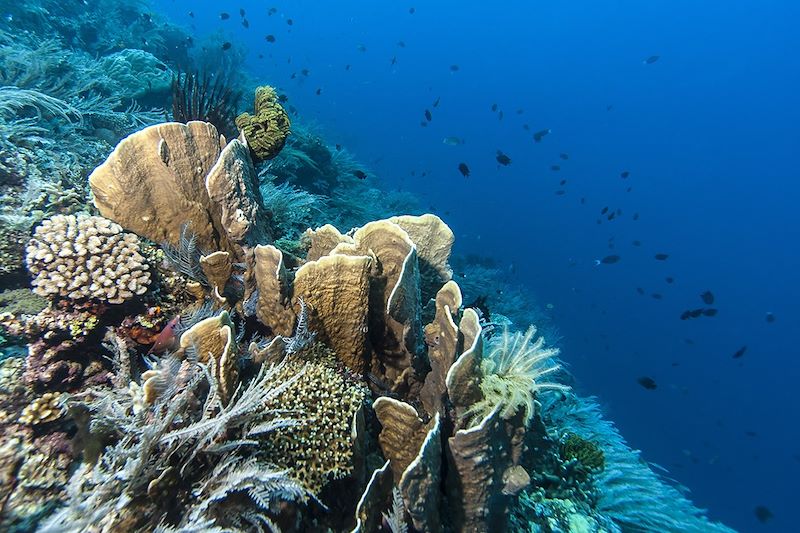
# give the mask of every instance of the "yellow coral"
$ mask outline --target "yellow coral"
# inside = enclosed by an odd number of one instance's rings
[[[56,420],[64,414],[65,410],[62,393],[49,392],[36,399],[24,409],[19,419],[20,423],[28,425],[38,425]]]
[[[353,448],[355,444],[353,422],[365,399],[367,391],[363,385],[347,378],[337,366],[335,354],[319,343],[310,349],[292,356],[274,377],[276,387],[303,370],[303,376],[294,382],[279,395],[266,401],[265,412],[272,409],[296,412],[295,417],[301,420],[298,425],[270,434],[261,449],[277,467],[287,469],[291,475],[313,492],[318,493],[327,481],[345,477],[353,472]]]
[[[274,158],[282,149],[290,132],[290,121],[288,115],[279,103],[276,91],[271,86],[261,86],[256,89],[255,98],[255,114],[243,113],[236,118],[236,125],[243,134],[252,153],[260,160],[266,160]]]

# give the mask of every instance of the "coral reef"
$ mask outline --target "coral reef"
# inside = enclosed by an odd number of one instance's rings
[[[119,225],[101,217],[82,215],[57,215],[43,221],[37,228],[26,249],[26,260],[29,271],[34,277],[32,283],[36,294],[49,298],[62,297],[77,300],[91,299],[118,304],[144,293],[150,284],[149,266],[139,251],[139,240],[135,235],[123,232]]]
[[[275,89],[269,86],[261,86],[256,89],[255,96],[255,111],[253,115],[249,113],[243,113],[236,117],[236,125],[241,132],[256,160],[268,160],[274,158],[283,149],[290,132],[290,121],[288,115],[280,104]]]

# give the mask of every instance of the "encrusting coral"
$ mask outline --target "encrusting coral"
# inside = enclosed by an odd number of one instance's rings
[[[274,158],[283,148],[290,131],[290,121],[288,115],[280,104],[276,90],[269,86],[261,86],[256,89],[255,96],[255,111],[253,115],[249,113],[243,113],[236,117],[236,125],[246,140],[248,147],[258,160],[268,160]]]
[[[77,300],[91,299],[118,304],[144,293],[150,282],[149,268],[144,258],[139,252],[139,240],[135,235],[124,232],[119,225],[105,218],[80,214],[76,215],[57,215],[43,221],[37,228],[26,249],[28,269],[34,277],[32,283],[36,294],[52,298],[61,297]]]

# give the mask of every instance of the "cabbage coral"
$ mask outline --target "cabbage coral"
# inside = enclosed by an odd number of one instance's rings
[[[545,348],[545,341],[542,336],[531,342],[537,331],[536,326],[530,326],[524,335],[518,332],[510,334],[506,328],[500,337],[488,344],[489,352],[482,362],[483,377],[480,386],[483,398],[470,409],[469,413],[473,421],[480,420],[499,406],[501,418],[508,419],[515,415],[520,408],[525,408],[525,424],[529,422],[535,411],[535,398],[538,391],[551,389],[568,390],[567,386],[542,380],[544,377],[558,370],[561,366],[551,361],[560,351],[556,348]]]

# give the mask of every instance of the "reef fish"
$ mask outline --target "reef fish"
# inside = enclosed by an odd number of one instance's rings
[[[453,136],[447,136],[449,137],[444,137],[442,141],[444,145],[452,146],[464,145],[464,140],[461,138]]]
[[[707,291],[703,292],[700,296],[702,300],[706,305],[710,305],[714,303],[715,298],[712,292],[707,290]]]
[[[429,122],[432,121],[432,115],[430,111],[431,110],[426,109],[424,112],[425,119]]]
[[[741,358],[745,353],[747,349],[747,345],[744,345],[735,352],[732,357],[735,358]]]
[[[652,64],[656,62],[660,59],[660,55],[652,55],[647,58],[642,62],[645,64]]]
[[[221,12],[219,15],[220,20],[227,20],[231,17],[230,16],[229,14],[225,12]]]
[[[470,170],[466,163],[461,162],[463,163],[459,163],[458,168],[459,172],[465,177],[469,177],[470,175]]]
[[[552,131],[549,129],[544,129],[539,131],[538,131],[533,134],[534,141],[537,143],[541,142],[542,139]]]
[[[667,259],[668,259],[669,255],[665,253],[658,253],[654,255],[654,258],[657,260],[663,261]]]
[[[511,162],[511,158],[502,152],[503,151],[498,150],[497,152],[496,159],[498,163],[504,166],[508,166]]]
[[[180,315],[178,315],[170,320],[161,332],[157,335],[154,343],[148,352],[148,355],[153,354],[159,354],[164,352],[173,347],[177,339],[177,329],[180,323]]]
[[[637,381],[642,387],[648,390],[654,390],[657,388],[657,384],[653,378],[647,376],[643,376],[639,378],[638,377]]]
[[[595,260],[598,265],[602,263],[603,264],[613,264],[619,262],[621,258],[619,255],[609,255],[600,260]]]

